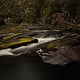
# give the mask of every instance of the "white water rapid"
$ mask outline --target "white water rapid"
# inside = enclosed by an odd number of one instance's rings
[[[38,43],[34,43],[24,46],[19,47],[14,49],[9,48],[7,49],[0,50],[0,56],[9,55],[13,55],[15,56],[20,55],[24,53],[27,53],[30,49],[35,47],[36,46],[44,43],[49,42],[56,39],[57,38],[51,37],[47,38],[36,38],[38,39]],[[16,54],[14,54],[14,53],[15,53]]]

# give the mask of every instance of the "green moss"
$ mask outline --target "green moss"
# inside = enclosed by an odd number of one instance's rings
[[[32,26],[32,24],[27,22],[23,22],[19,25],[22,26]]]
[[[21,33],[17,34],[13,34],[8,36],[3,37],[3,40],[6,40],[19,35]]]
[[[54,41],[49,43],[48,44],[46,48],[48,49],[51,49],[55,47],[56,47],[57,43],[57,41]]]

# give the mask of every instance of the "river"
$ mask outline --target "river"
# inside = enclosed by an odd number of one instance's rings
[[[10,48],[0,50],[0,56],[9,55],[13,55],[17,56],[23,54],[28,53],[28,51],[37,46],[51,41],[64,37],[63,33],[61,31],[57,30],[37,30],[32,32],[26,33],[30,35],[31,35],[35,33],[37,33],[37,35],[32,38],[34,38],[38,39],[38,43],[33,43],[25,46],[21,46],[17,48],[12,49]],[[23,34],[23,37],[27,35],[25,34]]]
[[[38,39],[38,43],[34,43],[24,46],[19,47],[14,49],[8,48],[9,49],[4,49],[0,50],[0,56],[9,55],[16,55],[14,56],[20,55],[24,53],[26,53],[32,48],[36,47],[38,45],[45,44],[43,43],[49,42],[56,39],[55,37],[50,37],[48,38],[36,38]]]

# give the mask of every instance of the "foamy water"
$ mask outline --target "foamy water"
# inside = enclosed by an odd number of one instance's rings
[[[0,56],[9,55],[13,55],[13,53],[9,51],[11,51],[11,49],[7,48],[9,49],[6,49],[0,50]]]

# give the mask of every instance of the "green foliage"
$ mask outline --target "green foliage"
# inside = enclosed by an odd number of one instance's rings
[[[61,5],[59,1],[60,0],[52,0],[48,1],[50,0],[45,0],[44,3],[45,7],[44,5],[43,14],[44,22],[48,24],[50,24],[53,19],[53,14],[59,12],[63,11],[61,9]]]
[[[46,20],[50,22],[52,14],[60,9],[57,8],[59,8],[59,4],[58,0],[57,1],[55,0],[49,0],[51,1],[47,0],[5,0],[7,1],[3,0],[0,0],[0,16],[3,17],[3,20],[0,20],[4,22],[4,19],[10,18],[10,20],[11,18],[10,23],[17,23],[15,24],[20,23],[24,21],[25,21],[29,23],[38,23],[40,20],[42,23],[43,17],[45,20],[46,22]],[[9,25],[9,22],[8,23]]]
[[[64,9],[70,13],[71,18],[75,18],[76,16],[80,16],[80,0],[66,0],[65,3]]]
[[[63,9],[70,13],[71,17],[71,18],[75,18],[76,14],[78,16],[80,16],[80,0],[0,0],[0,24],[18,24],[24,22],[33,24],[38,23],[50,24],[53,19],[53,14],[58,12],[62,12]]]

